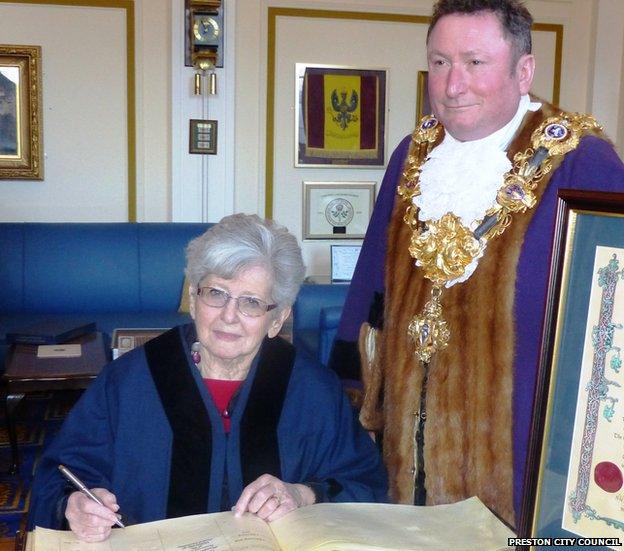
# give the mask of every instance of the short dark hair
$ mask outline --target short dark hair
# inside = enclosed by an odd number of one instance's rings
[[[514,65],[522,55],[531,53],[532,49],[531,28],[533,19],[530,13],[521,0],[439,0],[434,7],[431,21],[427,35],[427,43],[434,27],[443,16],[459,13],[464,14],[473,14],[478,12],[487,11],[493,12],[500,21],[505,38],[511,42],[514,54],[513,59]]]

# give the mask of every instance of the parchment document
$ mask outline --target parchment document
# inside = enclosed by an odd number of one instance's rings
[[[624,249],[599,246],[596,250],[576,408],[574,427],[566,489],[566,500],[562,522],[563,529],[585,537],[624,537],[624,426],[623,422],[624,396],[624,370],[622,366],[622,352],[624,340]]]
[[[231,512],[196,515],[130,526],[124,529],[114,529],[110,538],[105,542],[93,544],[78,541],[71,532],[50,530],[37,527],[34,533],[34,542],[33,551],[172,551],[280,551],[280,547],[273,536],[268,524],[254,515],[246,515],[237,519]]]
[[[463,551],[508,549],[507,540],[515,535],[487,509],[478,498],[474,497],[454,504],[422,507],[406,505],[380,504],[320,504],[299,509],[277,521],[273,522],[271,526],[284,551],[338,550],[343,551],[399,551],[408,550],[447,551],[452,550]]]
[[[343,504],[318,504],[296,510],[279,520],[269,524],[250,514],[237,518],[230,512],[192,516],[130,526],[125,529],[114,529],[109,541],[98,544],[88,544],[77,541],[71,532],[50,530],[38,528],[28,537],[34,551],[309,551],[406,551],[410,550],[445,551],[472,551],[477,548],[483,551],[506,550],[508,538],[515,537],[513,533],[488,510],[477,498],[472,498],[455,504],[426,507],[403,505],[347,503]]]

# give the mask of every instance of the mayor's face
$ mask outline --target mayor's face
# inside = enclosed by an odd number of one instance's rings
[[[474,14],[452,14],[441,17],[430,34],[427,50],[429,72],[428,83],[432,111],[452,136],[461,141],[480,139],[503,127],[516,113],[521,95],[528,93],[532,81],[534,64],[533,57],[525,54],[514,64],[512,43],[505,39],[501,25],[496,15],[488,10]]]

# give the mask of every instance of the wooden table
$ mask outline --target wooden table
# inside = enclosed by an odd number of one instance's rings
[[[32,392],[77,389],[85,389],[99,373],[109,358],[102,333],[91,333],[70,341],[71,344],[81,344],[81,355],[77,357],[55,358],[37,358],[38,345],[15,344],[9,350],[6,363],[6,370],[3,376],[7,389],[6,404],[7,425],[12,455],[12,462],[9,473],[14,474],[18,471],[19,462],[14,410],[27,393]]]

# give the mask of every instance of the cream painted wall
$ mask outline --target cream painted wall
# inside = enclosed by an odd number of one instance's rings
[[[45,177],[43,181],[0,181],[0,221],[124,221],[128,219],[127,134],[126,103],[126,44],[125,11],[120,8],[15,3],[0,3],[0,43],[39,44],[43,46],[43,124]],[[171,219],[170,150],[171,145],[170,118],[171,95],[170,82],[170,0],[135,0],[137,204],[137,221],[166,221]],[[37,22],[37,32],[33,33],[33,22]]]
[[[624,105],[623,98],[624,92],[623,73],[622,69],[624,61],[624,0],[600,0],[595,6],[593,16],[596,21],[596,32],[594,36],[592,57],[593,61],[590,77],[589,109],[604,126],[606,133],[617,143],[620,154],[624,153]]]
[[[42,46],[44,181],[0,181],[0,219],[4,221],[77,221],[94,220],[111,221],[127,219],[127,194],[126,53],[125,16],[123,10],[67,6],[0,3],[0,35],[4,44],[36,44]]]
[[[137,121],[136,125],[137,137],[137,220],[154,222],[171,221],[171,200],[172,190],[170,174],[171,168],[171,134],[170,123],[171,101],[171,51],[170,46],[172,33],[170,0],[135,0],[136,38],[136,61]]]
[[[194,99],[188,85],[193,69],[179,67],[183,38],[180,28],[182,0],[135,0],[136,44],[137,216],[138,221],[191,220],[214,220],[233,211],[264,213],[267,6],[429,14],[432,0],[226,0],[226,68],[219,73],[220,94],[209,103]],[[37,31],[44,44],[44,135],[46,178],[44,182],[0,181],[0,220],[126,220],[126,178],[125,121],[120,120],[120,112],[125,109],[124,34],[121,9],[47,5],[42,4],[0,3],[0,34],[2,43],[32,43],[32,20],[45,20],[47,25]],[[623,92],[624,88],[624,47],[621,34],[624,23],[622,0],[529,0],[528,5],[539,22],[564,24],[564,55],[561,102],[568,109],[595,112],[622,151],[624,144]],[[188,117],[219,119],[219,155],[210,157],[188,155]],[[407,119],[390,128],[389,153],[399,135],[411,124]],[[299,197],[279,208],[300,213]],[[84,82],[67,93],[69,78]],[[312,263],[311,274],[325,268]],[[292,89],[290,83],[283,91],[288,98]],[[95,114],[106,123],[93,122]],[[111,101],[122,108],[107,107]]]

